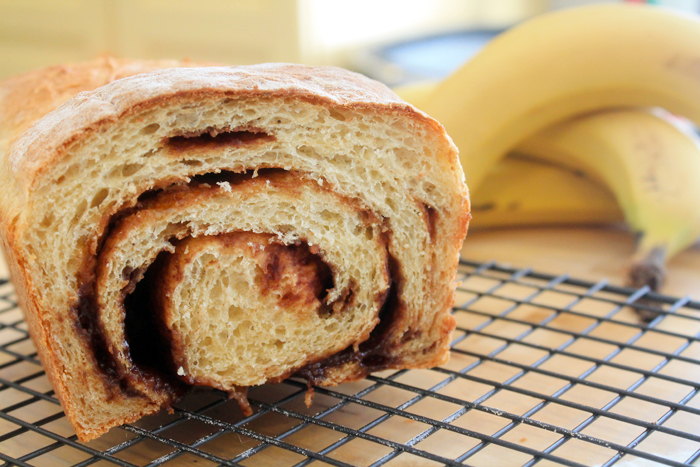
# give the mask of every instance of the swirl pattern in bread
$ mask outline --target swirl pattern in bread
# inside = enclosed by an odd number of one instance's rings
[[[245,67],[163,68],[181,64],[154,62],[97,62],[10,79],[0,87],[1,113],[0,231],[19,297],[40,356],[66,412],[81,439],[92,439],[111,427],[138,419],[172,403],[193,385],[213,386],[240,398],[241,388],[278,381],[296,373],[321,386],[355,380],[380,369],[428,367],[445,362],[454,321],[450,315],[459,247],[467,231],[469,204],[455,148],[438,123],[398,98],[380,84],[345,70],[278,64]],[[42,84],[49,89],[34,115],[19,110],[17,97]]]

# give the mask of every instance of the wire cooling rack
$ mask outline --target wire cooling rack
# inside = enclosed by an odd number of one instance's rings
[[[419,466],[448,465],[496,466],[691,465],[700,459],[700,303],[654,294],[645,289],[633,290],[519,269],[463,261],[454,314],[458,324],[452,340],[452,358],[446,365],[429,370],[389,371],[375,374],[362,381],[331,388],[317,388],[312,407],[304,405],[305,383],[295,379],[250,390],[254,415],[244,418],[236,403],[217,391],[200,389],[177,404],[173,412],[159,414],[113,430],[91,443],[79,442],[66,419],[38,361],[10,283],[0,278],[0,460],[5,466],[182,465],[304,466],[308,465]],[[660,312],[648,326],[640,323],[633,307]]]

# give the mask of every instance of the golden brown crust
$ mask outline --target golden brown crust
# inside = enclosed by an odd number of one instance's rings
[[[0,236],[7,255],[20,303],[25,311],[29,328],[49,378],[81,440],[94,438],[116,424],[133,421],[160,408],[160,404],[133,402],[128,413],[118,413],[108,425],[95,427],[75,416],[76,395],[68,393],[65,375],[52,336],[54,316],[66,316],[65,312],[54,313],[35,285],[31,272],[40,269],[22,244],[22,236],[29,227],[28,206],[56,168],[70,158],[72,153],[92,135],[127,117],[156,109],[180,106],[206,99],[276,98],[301,100],[336,109],[370,109],[412,120],[431,129],[438,139],[449,140],[439,123],[402,101],[382,85],[354,73],[337,69],[273,64],[248,67],[182,68],[189,64],[181,62],[141,62],[106,58],[84,64],[54,67],[7,80],[0,85]],[[444,362],[450,333],[455,322],[447,312],[452,303],[451,295],[434,313],[432,331],[436,349],[415,365],[438,364]],[[457,184],[457,211],[449,215],[459,223],[444,230],[451,232],[443,251],[456,252],[466,233],[469,207],[466,187]],[[330,368],[325,374],[324,385],[355,379],[365,374],[367,369],[348,362]],[[456,182],[462,178],[455,147],[448,143],[436,155],[436,162],[448,168]],[[422,207],[427,228],[433,232],[443,230],[446,215]],[[438,254],[439,260],[456,270],[457,254]],[[97,236],[75,247],[97,252]],[[451,277],[439,278],[447,284],[455,278],[453,271]],[[109,222],[109,215],[102,218],[102,230]],[[175,145],[168,150],[175,152],[179,149]],[[136,203],[137,192],[130,203]],[[370,217],[378,215],[368,210]],[[397,361],[395,366],[407,366]]]
[[[8,162],[14,178],[22,183],[24,189],[29,189],[44,170],[53,165],[71,145],[95,131],[102,125],[118,120],[133,112],[197,100],[200,96],[271,97],[287,97],[355,108],[381,107],[403,112],[431,121],[444,133],[442,127],[424,114],[402,100],[385,86],[356,73],[333,67],[310,67],[287,64],[269,64],[235,67],[176,68],[159,70],[140,76],[137,62],[125,68],[134,74],[80,94],[44,117],[41,125],[27,129],[12,146],[8,155]],[[43,112],[67,96],[68,91],[56,97],[50,96],[51,105],[41,107]],[[66,82],[66,89],[82,88],[82,73],[74,83]],[[35,84],[36,78],[26,82],[22,80],[9,91]],[[37,113],[23,118],[19,123],[24,127],[27,123],[42,114]],[[158,62],[148,62],[142,69],[147,72],[158,67]],[[10,102],[9,114],[19,109],[19,102]],[[118,76],[111,72],[108,77]]]
[[[9,78],[2,82],[2,98],[3,104],[0,108],[0,133],[11,142],[23,133],[39,119],[79,93],[93,90],[113,81],[137,74],[161,69],[197,65],[191,62],[170,60],[148,61],[137,61],[105,56],[88,62],[57,65]]]

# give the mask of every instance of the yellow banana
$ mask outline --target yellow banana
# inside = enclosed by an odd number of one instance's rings
[[[473,58],[437,87],[419,107],[443,124],[459,148],[469,187],[475,192],[493,164],[525,138],[557,122],[582,113],[612,107],[635,106],[658,106],[687,117],[700,125],[700,22],[695,17],[682,15],[659,7],[629,4],[602,4],[568,9],[536,17],[498,36]]]
[[[636,286],[648,285],[658,289],[663,279],[664,261],[695,242],[700,236],[700,139],[692,132],[683,129],[661,114],[642,110],[629,109],[604,111],[581,116],[546,129],[523,141],[517,148],[524,153],[579,169],[603,182],[614,194],[630,227],[641,235],[630,272],[630,284]]]
[[[472,209],[473,218],[469,227],[474,229],[502,227],[548,225],[597,225],[623,222],[624,218],[613,195],[607,188],[578,172],[559,166],[510,154],[489,170],[483,183],[477,191],[472,193],[473,204]],[[402,86],[392,89],[405,100],[420,109],[440,83],[436,81],[425,81]]]
[[[469,228],[483,228],[546,225],[598,225],[624,222],[624,218],[612,193],[604,187],[578,172],[514,155],[510,155],[498,163],[487,175],[484,182],[476,192],[472,194],[473,201],[472,210],[473,217]]]
[[[424,107],[431,95],[437,88],[440,84],[440,81],[434,81],[428,80],[426,81],[420,81],[395,87],[391,89],[394,92],[405,101],[420,109]]]

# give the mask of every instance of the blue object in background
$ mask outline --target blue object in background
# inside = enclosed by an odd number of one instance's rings
[[[502,31],[465,31],[426,37],[389,45],[366,51],[358,55],[354,61],[355,69],[360,72],[370,77],[381,81],[390,86],[394,86],[422,80],[438,80],[444,78],[473,56],[488,42]]]

